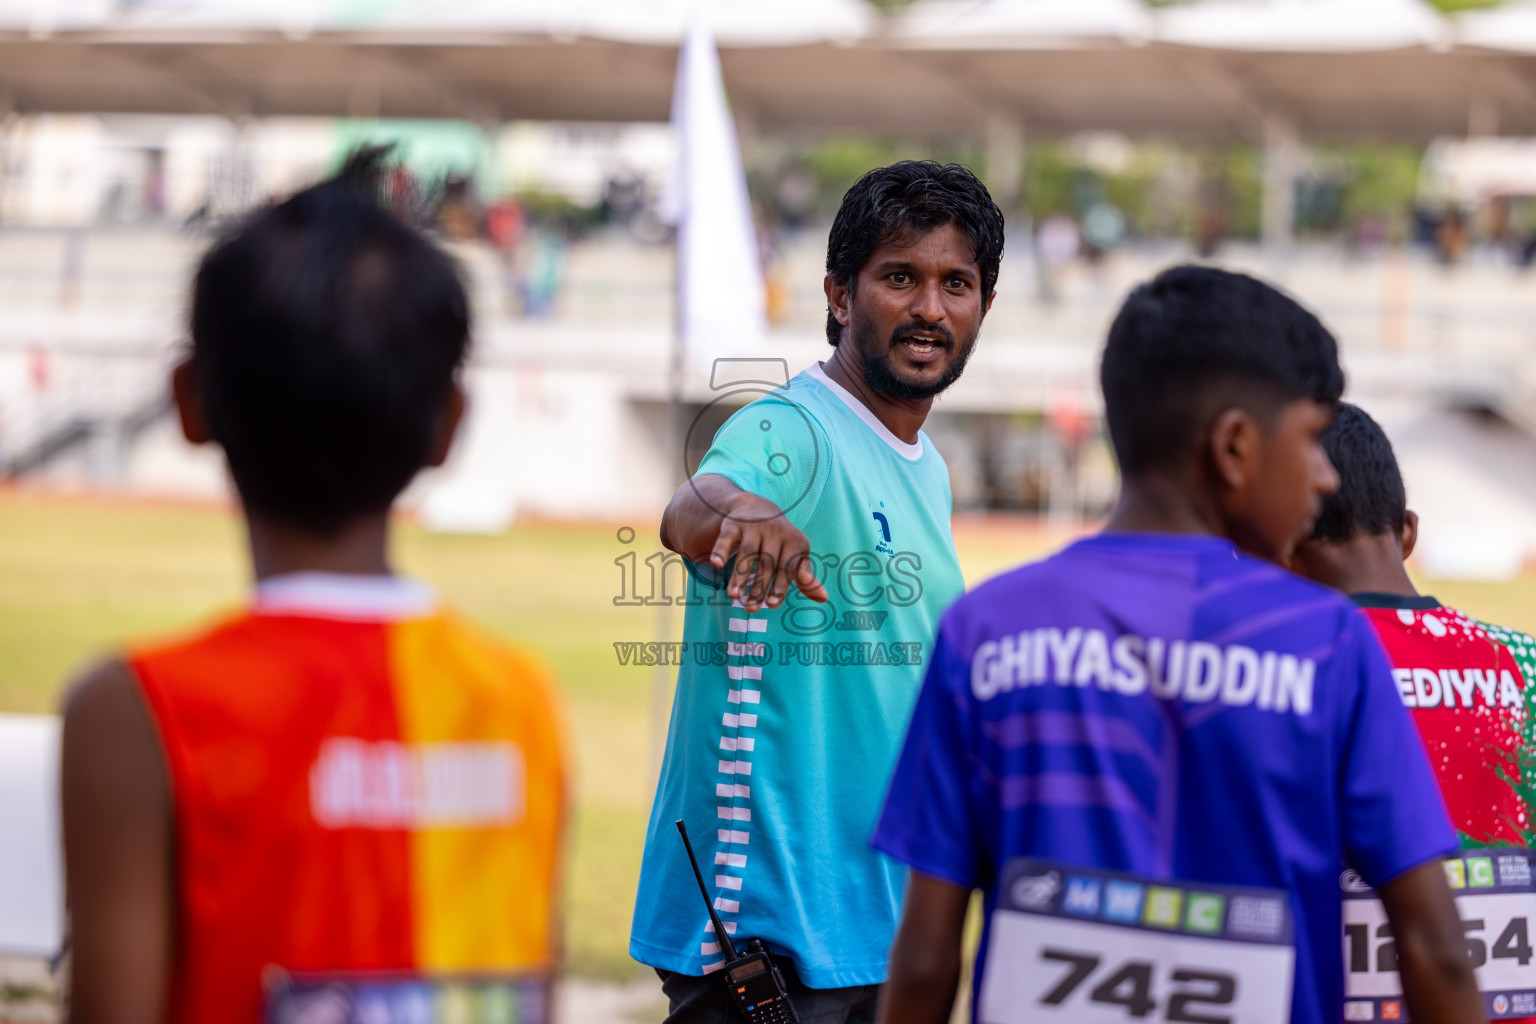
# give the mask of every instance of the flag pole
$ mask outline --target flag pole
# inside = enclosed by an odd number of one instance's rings
[[[671,336],[668,370],[667,438],[665,455],[675,489],[682,486],[689,477],[683,416],[683,393],[687,339],[687,273],[684,238],[690,207],[688,145],[687,133],[674,115],[673,122],[677,165],[673,175],[675,210],[672,245],[672,259],[674,279]],[[654,786],[659,781],[670,717],[670,693],[677,669],[662,657],[653,671],[651,690],[651,780]],[[660,643],[672,643],[676,629],[672,604],[668,599],[658,605],[657,638]],[[675,90],[680,92],[685,86],[684,70],[692,34],[690,30],[680,45]]]

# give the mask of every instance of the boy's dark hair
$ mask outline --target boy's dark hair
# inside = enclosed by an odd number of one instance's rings
[[[838,284],[852,288],[859,272],[880,245],[910,237],[916,237],[953,222],[969,239],[980,271],[982,299],[991,294],[997,280],[1004,243],[1003,215],[980,180],[968,169],[958,164],[908,160],[866,172],[845,194],[829,234],[826,270]],[[830,345],[838,346],[842,328],[829,309],[826,329]]]
[[[1100,371],[1108,430],[1122,474],[1130,476],[1149,470],[1175,467],[1191,454],[1201,430],[1224,409],[1239,405],[1269,424],[1284,404],[1304,398],[1330,404],[1341,396],[1344,380],[1334,339],[1313,314],[1271,286],[1244,275],[1201,266],[1173,267],[1131,291],[1110,329]]]
[[[1390,440],[1372,417],[1354,404],[1340,402],[1331,423],[1319,439],[1340,478],[1339,490],[1324,498],[1311,540],[1330,543],[1346,542],[1361,533],[1372,535],[1401,534],[1407,508],[1405,487]]]
[[[192,364],[213,438],[223,447],[237,488],[247,508],[286,524],[330,536],[360,516],[385,510],[429,459],[440,417],[469,344],[469,308],[464,288],[449,257],[379,204],[383,149],[355,153],[337,176],[258,211],[211,247],[196,272],[191,308]]]

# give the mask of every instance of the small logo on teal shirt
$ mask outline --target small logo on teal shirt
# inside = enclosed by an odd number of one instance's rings
[[[892,539],[891,531],[887,515],[882,512],[873,512],[872,516],[880,528],[882,539],[875,546],[877,551],[889,555],[894,554],[894,548],[891,543]]]

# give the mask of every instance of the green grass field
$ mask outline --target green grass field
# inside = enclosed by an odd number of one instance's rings
[[[494,537],[442,536],[402,523],[396,542],[399,567],[432,582],[456,604],[507,639],[538,648],[563,681],[579,760],[567,903],[570,968],[577,974],[616,979],[633,977],[637,969],[627,955],[627,936],[643,837],[672,683],[670,671],[620,665],[612,645],[617,641],[658,639],[662,629],[680,630],[680,615],[664,620],[656,608],[615,606],[621,572],[614,560],[632,549],[642,559],[659,549],[654,524],[636,522],[633,542],[620,544],[617,523],[607,526],[531,525]],[[218,509],[35,497],[0,491],[0,711],[55,711],[68,679],[130,638],[190,627],[239,601],[248,579],[241,531],[233,515]],[[968,578],[978,579],[1039,552],[1047,542],[1032,528],[993,523],[956,526],[957,542]],[[1474,614],[1529,631],[1536,630],[1536,576],[1505,584],[1430,584],[1430,591]]]

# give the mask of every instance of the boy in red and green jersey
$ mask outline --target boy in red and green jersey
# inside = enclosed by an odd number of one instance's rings
[[[1536,640],[1525,633],[1486,623],[1419,593],[1403,567],[1417,540],[1418,518],[1407,506],[1404,486],[1389,440],[1371,417],[1355,406],[1343,402],[1321,441],[1342,479],[1339,491],[1325,499],[1310,539],[1298,546],[1290,564],[1295,571],[1349,594],[1372,624],[1388,654],[1403,704],[1409,707],[1436,772],[1451,820],[1468,846],[1534,845],[1531,808],[1536,796],[1536,759],[1529,705],[1536,692],[1527,682],[1536,676]]]

